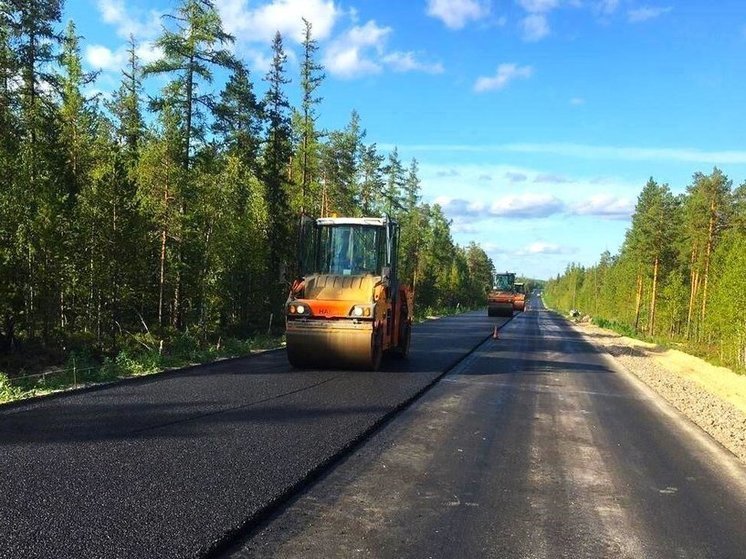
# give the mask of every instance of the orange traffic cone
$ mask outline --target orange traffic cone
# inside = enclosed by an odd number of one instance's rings
[[[497,327],[495,324],[493,331],[492,339],[499,339],[499,336]]]

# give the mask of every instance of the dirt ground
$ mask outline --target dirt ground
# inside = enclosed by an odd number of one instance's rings
[[[627,369],[642,380],[739,458],[742,462],[746,463],[746,375],[738,375],[729,369],[712,365],[701,359],[673,349],[666,349],[656,345],[626,337],[588,323],[580,323],[574,325],[592,344],[603,348]]]

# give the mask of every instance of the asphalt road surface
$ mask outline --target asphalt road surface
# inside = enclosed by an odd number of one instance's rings
[[[488,340],[420,399],[375,434],[363,446],[228,551],[229,557],[528,558],[746,558],[746,468],[735,458],[609,358],[599,353],[564,321],[533,302],[534,309],[515,317],[501,332],[500,340]]]
[[[409,360],[385,360],[382,372],[326,371],[293,371],[282,351],[119,384],[99,390],[79,392],[0,408],[0,558],[141,558],[198,557],[216,553],[236,534],[346,450],[479,345],[503,319],[489,319],[484,311],[424,323],[415,327]]]

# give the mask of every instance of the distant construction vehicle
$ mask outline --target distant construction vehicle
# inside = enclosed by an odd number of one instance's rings
[[[512,316],[514,308],[515,291],[514,287],[515,281],[515,273],[506,272],[504,273],[495,274],[492,291],[488,295],[488,316]]]
[[[515,290],[513,305],[513,309],[516,311],[522,312],[525,310],[526,298],[526,286],[524,282],[519,282],[515,281],[514,284],[514,292]]]
[[[412,326],[413,298],[411,290],[399,282],[397,260],[399,229],[397,222],[387,218],[365,218],[334,217],[302,220],[300,242],[300,276],[292,285],[286,305],[286,343],[289,362],[296,368],[317,367],[379,369],[384,351],[405,357],[408,353]]]

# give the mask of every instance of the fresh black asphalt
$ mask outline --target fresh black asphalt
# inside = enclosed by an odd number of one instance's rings
[[[473,350],[503,319],[489,319],[483,311],[431,321],[415,326],[409,360],[386,359],[380,373],[353,371],[298,371],[290,369],[284,352],[273,352],[246,359],[217,363],[181,372],[118,384],[102,390],[76,393],[0,408],[0,558],[92,558],[199,557],[219,548],[230,534],[241,529],[249,520],[351,444]]]
[[[731,455],[554,314],[537,308],[516,316],[501,332],[500,340],[487,340],[423,397],[379,431],[357,451],[226,554],[233,558],[342,558],[355,557],[398,558],[655,559],[734,559],[746,557],[746,467]]]

